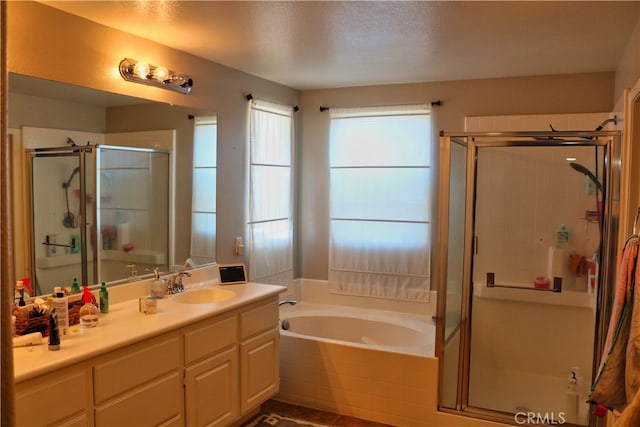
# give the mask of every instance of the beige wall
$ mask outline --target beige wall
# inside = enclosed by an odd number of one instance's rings
[[[326,279],[328,267],[328,243],[329,239],[328,220],[329,211],[328,204],[328,156],[329,112],[319,112],[319,106],[341,107],[402,104],[441,100],[444,105],[434,108],[435,129],[449,132],[464,131],[464,116],[592,112],[609,112],[613,107],[614,73],[591,73],[587,74],[427,83],[305,91],[301,93],[302,121],[302,133],[299,153],[301,174],[299,192],[299,277],[315,279]]]
[[[244,145],[247,120],[245,95],[249,93],[269,99],[301,106],[299,157],[299,179],[298,277],[327,279],[328,216],[328,113],[319,113],[319,106],[355,106],[408,103],[441,100],[444,106],[436,108],[436,130],[458,131],[463,129],[464,117],[469,115],[526,114],[611,111],[614,95],[614,73],[604,73],[378,86],[300,92],[163,46],[157,43],[104,27],[34,2],[10,2],[8,6],[8,67],[10,71],[159,101],[217,113],[219,122],[218,257],[221,262],[239,261],[232,251],[235,236],[243,236],[244,200]],[[125,82],[114,72],[117,65],[123,57],[143,58],[152,63],[165,64],[190,74],[195,82],[193,93],[186,95]],[[189,155],[182,155],[178,160],[178,169],[188,169]],[[189,203],[185,197],[176,204]]]
[[[636,26],[629,39],[626,44],[623,56],[616,71],[615,89],[614,100],[617,101],[621,98],[625,89],[634,87],[640,76],[640,12],[639,12]]]
[[[244,231],[244,149],[247,121],[245,94],[251,93],[255,96],[292,105],[298,104],[299,91],[163,46],[158,43],[105,27],[35,2],[8,2],[7,15],[8,71],[157,101],[217,113],[219,123],[218,138],[219,179],[218,184],[218,258],[221,263],[243,261],[233,253],[236,236],[242,236]],[[177,71],[188,73],[195,81],[192,93],[187,95],[123,81],[116,70],[119,63],[125,57],[145,60],[153,64],[165,64]],[[191,154],[181,153],[192,148],[178,145],[178,163],[179,181],[192,177],[189,161]],[[185,191],[177,193],[176,205],[190,206],[190,182],[184,185]],[[185,216],[178,218],[181,235],[176,236],[178,240],[185,242]]]

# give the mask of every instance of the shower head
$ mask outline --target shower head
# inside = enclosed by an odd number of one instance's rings
[[[570,165],[573,169],[585,175],[591,179],[591,180],[596,186],[599,191],[602,191],[603,189],[602,185],[595,175],[589,170],[585,167],[579,163],[571,162]]]
[[[79,173],[80,169],[79,167],[76,167],[72,172],[67,181],[62,183],[62,187],[66,189],[67,188],[69,187],[74,176],[78,173]]]
[[[595,130],[597,131],[601,131],[604,127],[606,125],[609,123],[614,123],[616,126],[618,123],[618,117],[616,116],[612,117],[614,118],[609,118],[603,121]]]

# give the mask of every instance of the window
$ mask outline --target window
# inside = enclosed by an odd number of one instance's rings
[[[431,128],[427,106],[403,106],[386,108],[352,109],[331,109],[330,154],[330,234],[329,279],[333,292],[396,299],[427,300],[430,286],[430,255],[431,169]]]
[[[293,153],[292,136],[293,132],[292,107],[283,106],[253,99],[250,105],[250,124],[248,153],[247,250],[249,279],[257,282],[286,285],[293,279],[293,230],[292,165]]]
[[[192,230],[191,235],[191,259],[197,264],[215,261],[216,257],[216,217],[217,145],[217,121],[215,116],[195,117],[193,164]]]

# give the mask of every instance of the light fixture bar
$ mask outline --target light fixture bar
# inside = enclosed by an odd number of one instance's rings
[[[174,72],[162,66],[155,66],[142,61],[138,61],[128,58],[124,58],[119,65],[119,70],[122,77],[127,81],[173,90],[182,93],[187,94],[191,91],[193,84],[193,80],[187,75]]]

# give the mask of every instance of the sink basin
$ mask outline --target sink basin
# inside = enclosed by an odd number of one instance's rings
[[[184,292],[173,296],[173,300],[176,302],[190,304],[203,304],[221,302],[232,298],[237,295],[235,291],[224,289],[215,288],[213,289],[198,289]]]

